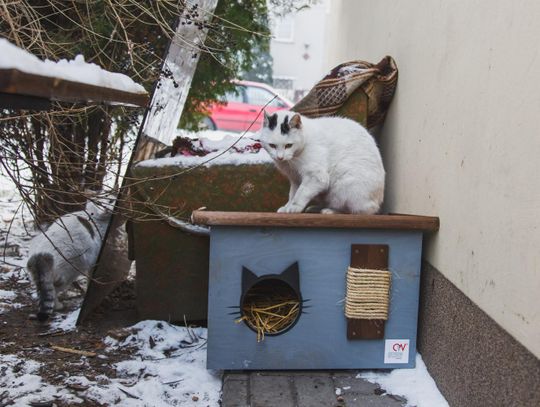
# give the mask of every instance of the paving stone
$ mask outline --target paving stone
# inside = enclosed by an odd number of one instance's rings
[[[224,381],[229,380],[242,380],[247,381],[249,377],[250,376],[246,373],[240,372],[225,372],[223,376]]]
[[[298,375],[294,377],[294,385],[297,395],[297,407],[328,407],[336,404],[336,396],[333,381],[329,374],[325,376],[321,375],[313,376],[304,376]]]
[[[349,393],[353,393],[369,395],[375,395],[374,391],[380,387],[376,384],[371,383],[363,379],[356,378],[356,374],[347,376],[345,375],[334,375],[334,383],[336,388],[341,388],[342,394]]]
[[[356,378],[357,372],[290,371],[272,372],[228,372],[223,375],[222,407],[401,407],[406,405],[406,400],[398,396],[376,392],[379,386]],[[341,393],[339,399],[335,392],[336,388],[341,388]]]
[[[256,373],[262,376],[289,376],[293,377],[300,376],[311,376],[316,377],[314,376],[329,377],[331,372],[325,371],[312,371],[290,370],[286,371],[263,371]]]
[[[222,407],[249,407],[248,399],[249,383],[248,376],[245,374],[243,379],[239,377],[241,375],[231,374],[225,374],[223,379],[222,398]]]
[[[393,396],[387,395],[369,395],[354,393],[342,394],[345,403],[344,406],[349,407],[402,407],[406,405],[406,402],[402,402],[400,399]]]
[[[250,377],[250,395],[251,407],[296,407],[295,395],[293,394],[291,381],[293,379],[286,374],[281,376],[277,375],[262,375],[258,373],[253,373]]]

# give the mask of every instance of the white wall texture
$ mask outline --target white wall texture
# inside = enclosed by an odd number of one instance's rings
[[[293,14],[294,24],[294,34],[291,42],[285,42],[273,39],[270,45],[271,54],[274,60],[273,71],[274,76],[294,78],[295,90],[304,90],[309,91],[315,83],[319,81],[326,74],[327,66],[323,65],[325,50],[325,25],[327,18],[328,0],[320,0],[320,2],[306,9]],[[302,57],[307,52],[311,56],[307,60]],[[306,52],[305,44],[309,45]]]
[[[380,139],[387,172],[386,208],[390,211],[440,216],[441,230],[427,240],[424,256],[475,303],[534,354],[540,356],[540,2],[532,0],[514,2],[503,0],[386,0],[334,0],[330,16],[328,66],[353,58],[377,62],[385,55],[394,56],[399,68],[398,88]],[[497,351],[487,344],[479,344],[496,357]]]

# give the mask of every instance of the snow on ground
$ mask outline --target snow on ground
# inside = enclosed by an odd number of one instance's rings
[[[116,368],[119,373],[134,380],[128,392],[138,397],[152,400],[153,406],[184,405],[200,405],[219,406],[221,386],[221,373],[206,370],[206,340],[207,330],[203,328],[191,328],[179,327],[160,321],[143,321],[131,327],[134,333],[121,341],[110,338],[105,339],[109,352],[113,352],[117,347],[133,347],[136,357],[116,364]]]
[[[65,400],[66,402],[79,403],[83,401],[65,389],[59,389],[51,385],[44,382],[41,377],[37,374],[41,366],[39,362],[18,357],[14,355],[6,355],[0,354],[0,390],[2,390],[2,398],[14,401],[13,406],[28,406],[31,402],[59,399]]]
[[[5,282],[11,282],[17,284],[28,295],[32,295],[32,290],[28,276],[23,268],[28,250],[28,242],[31,238],[28,232],[32,230],[29,216],[25,216],[25,226],[23,226],[21,200],[18,194],[10,180],[0,174],[0,283]],[[17,299],[17,293],[12,290],[7,290],[2,288],[0,291],[0,315],[23,306]]]
[[[80,311],[80,307],[66,314],[59,313],[54,316],[50,324],[50,331],[54,331],[58,330],[65,331],[70,331],[76,329],[76,322],[78,318]]]
[[[0,315],[8,311],[8,310],[22,307],[22,304],[19,303],[15,301],[16,295],[13,291],[3,290],[0,289]]]
[[[63,59],[57,62],[47,60],[43,61],[34,55],[12,44],[5,39],[0,39],[0,69],[17,69],[23,72],[50,77],[54,77],[66,80],[98,86],[134,93],[146,93],[146,91],[141,85],[136,83],[126,75],[107,71],[95,64],[85,62],[83,55],[77,55],[74,60],[67,60]]]
[[[206,329],[178,327],[161,321],[144,321],[123,330],[122,339],[103,337],[104,349],[98,347],[97,358],[107,365],[112,358],[122,355],[122,360],[111,366],[116,372],[116,378],[109,378],[103,375],[90,378],[82,375],[69,375],[69,363],[65,367],[67,374],[61,385],[52,385],[41,372],[48,369],[48,365],[29,357],[25,349],[18,349],[14,352],[6,352],[2,349],[9,344],[6,335],[0,344],[0,405],[7,401],[14,402],[13,406],[26,406],[33,402],[44,402],[54,400],[69,405],[76,405],[85,401],[90,404],[147,407],[172,406],[218,406],[221,392],[221,373],[206,370]],[[20,200],[12,184],[0,174],[0,248],[7,244],[19,246],[18,256],[0,256],[0,314],[10,311],[17,306],[16,299],[22,295],[28,300],[35,292],[24,269],[30,236],[22,225],[19,206]],[[78,308],[70,312],[56,314],[48,327],[48,333],[59,331],[77,331],[75,324],[79,312]],[[46,346],[40,348],[39,353],[51,353],[51,361],[55,359],[51,350]],[[81,355],[79,365],[85,366],[89,360]],[[32,233],[32,224],[28,221],[27,230]],[[9,236],[6,231],[11,223]]]
[[[221,392],[221,373],[208,371],[206,367],[206,329],[178,327],[159,321],[143,321],[126,330],[132,333],[121,341],[107,336],[104,340],[108,347],[98,357],[106,361],[109,355],[123,348],[130,350],[131,358],[114,364],[118,378],[109,378],[101,375],[90,381],[86,376],[68,376],[61,387],[48,384],[37,374],[42,364],[30,359],[25,359],[15,355],[0,355],[0,389],[4,389],[3,398],[13,400],[16,406],[25,406],[32,402],[56,400],[73,404],[82,403],[82,399],[71,392],[67,388],[82,390],[86,401],[110,405],[141,407],[190,406],[218,406]],[[85,363],[86,357],[81,356],[81,363]]]
[[[395,369],[390,372],[370,371],[363,372],[357,375],[357,378],[365,379],[370,382],[379,384],[387,393],[401,396],[407,399],[407,406],[426,407],[448,407],[449,405],[438,389],[435,382],[430,375],[424,363],[420,354],[417,354],[416,361],[416,367],[413,369]]]
[[[16,296],[16,295],[13,291],[9,291],[0,289],[0,300],[11,300],[15,298]]]

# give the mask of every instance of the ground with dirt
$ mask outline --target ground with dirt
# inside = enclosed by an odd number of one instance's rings
[[[67,292],[64,299],[65,309],[57,313],[48,322],[38,322],[34,316],[37,310],[37,294],[24,268],[31,238],[35,232],[31,221],[22,213],[19,198],[15,191],[0,184],[0,406],[94,406],[216,406],[220,404],[221,372],[206,371],[206,329],[175,326],[162,321],[138,321],[135,310],[135,293],[133,280],[122,283],[80,327],[75,326],[82,298],[81,292],[74,289]]]

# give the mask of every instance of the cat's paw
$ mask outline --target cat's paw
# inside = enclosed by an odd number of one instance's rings
[[[279,213],[299,213],[303,212],[304,208],[305,207],[299,206],[301,205],[287,203],[287,204],[281,207],[276,211]]]
[[[293,204],[289,204],[291,205],[287,205],[285,209],[285,213],[299,213],[303,212],[304,207],[299,205]]]

